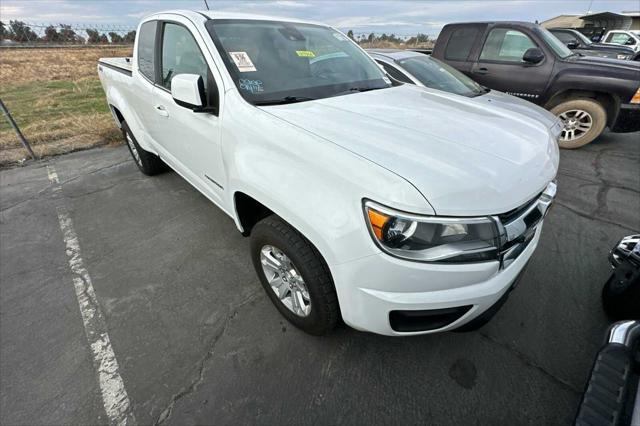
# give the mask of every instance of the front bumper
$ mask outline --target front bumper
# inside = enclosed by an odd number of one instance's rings
[[[609,129],[613,132],[622,133],[640,131],[640,104],[622,104],[616,117]]]
[[[541,221],[537,226],[534,236],[520,255],[507,266],[500,269],[500,262],[490,262],[454,265],[410,262],[381,253],[338,265],[333,265],[332,270],[344,322],[355,329],[386,335],[396,336],[423,334],[452,330],[471,322],[493,306],[511,289],[533,253],[539,241],[542,225]],[[390,322],[390,314],[394,311],[442,310],[457,307],[471,306],[462,316],[445,326],[425,331],[400,332],[393,329]]]

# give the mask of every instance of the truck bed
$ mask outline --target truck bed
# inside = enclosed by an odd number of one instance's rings
[[[131,76],[132,72],[132,57],[109,57],[107,58],[101,58],[98,60],[98,64],[114,70],[125,74]]]

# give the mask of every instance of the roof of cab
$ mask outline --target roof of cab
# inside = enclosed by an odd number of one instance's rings
[[[406,59],[404,58],[419,56],[426,56],[422,53],[409,50],[395,49],[379,49],[374,48],[365,50],[371,55],[384,57],[395,60]]]
[[[157,12],[147,17],[150,18],[157,15],[166,14],[175,14],[194,17],[194,16],[198,16],[213,20],[221,19],[256,20],[283,21],[285,22],[302,23],[320,25],[327,25],[319,22],[279,16],[272,16],[242,13],[228,12],[223,12],[212,10],[169,10]]]

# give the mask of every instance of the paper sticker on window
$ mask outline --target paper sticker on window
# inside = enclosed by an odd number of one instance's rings
[[[297,56],[302,57],[313,58],[315,57],[315,53],[311,51],[302,50],[300,51],[296,51]]]
[[[241,90],[248,91],[253,94],[255,93],[259,93],[264,91],[263,86],[263,82],[260,80],[243,79],[239,79],[239,86]]]
[[[256,71],[256,69],[250,58],[246,52],[240,51],[242,52],[228,52],[240,72],[249,72]]]

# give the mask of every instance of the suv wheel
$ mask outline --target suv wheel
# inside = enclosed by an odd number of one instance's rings
[[[325,261],[315,247],[301,234],[277,216],[270,216],[257,223],[251,233],[251,256],[255,269],[268,296],[283,316],[294,325],[306,332],[315,335],[324,335],[335,327],[340,316],[338,302],[332,278]]]
[[[605,109],[599,102],[591,99],[575,99],[566,101],[550,109],[552,113],[561,119],[564,124],[564,128],[559,138],[558,143],[560,148],[571,149],[577,148],[585,145],[591,142],[601,134],[606,126],[607,116]]]
[[[141,148],[137,142],[125,120],[122,123],[122,130],[125,141],[134,160],[134,161],[142,173],[149,176],[155,175],[166,171],[167,167],[165,163],[156,155]]]

